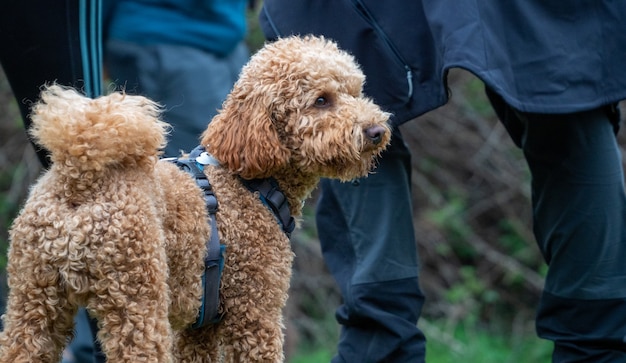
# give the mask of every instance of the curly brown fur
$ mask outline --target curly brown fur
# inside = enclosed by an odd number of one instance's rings
[[[82,305],[99,321],[99,337],[109,362],[283,362],[282,310],[287,298],[293,255],[288,240],[271,211],[241,184],[240,179],[274,177],[288,199],[292,215],[300,217],[302,204],[322,176],[346,180],[367,174],[389,141],[388,115],[361,94],[364,77],[352,57],[325,39],[290,37],[267,45],[251,59],[221,110],[202,135],[202,143],[222,165],[204,168],[220,204],[216,218],[221,242],[226,245],[226,259],[221,284],[223,322],[200,330],[187,329],[195,320],[201,304],[203,263],[209,231],[203,196],[191,177],[167,161],[156,162],[168,127],[158,119],[159,106],[142,97],[117,94],[90,100],[71,90],[52,85],[43,92],[42,101],[34,108],[32,135],[51,152],[53,164],[33,188],[25,206],[12,227],[8,269],[10,294],[0,341],[0,363],[57,362],[73,327],[72,317]]]

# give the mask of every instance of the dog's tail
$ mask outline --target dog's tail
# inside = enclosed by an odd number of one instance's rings
[[[44,88],[41,95],[41,99],[32,109],[32,126],[29,132],[36,142],[49,151],[53,166],[57,165],[72,172],[65,173],[77,178],[84,177],[85,173],[92,174],[113,167],[152,167],[157,160],[165,143],[169,125],[159,119],[161,109],[158,104],[144,97],[115,93],[95,99],[91,99],[70,88],[65,88],[58,85],[52,85]]]

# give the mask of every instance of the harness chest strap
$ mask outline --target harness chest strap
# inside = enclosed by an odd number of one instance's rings
[[[187,158],[172,158],[167,160],[175,163],[180,169],[189,173],[193,176],[196,183],[203,192],[211,227],[211,236],[206,244],[208,252],[205,258],[205,270],[202,278],[203,292],[202,303],[197,320],[190,328],[197,329],[217,323],[222,320],[222,315],[218,312],[220,299],[219,292],[220,282],[224,264],[225,245],[221,245],[217,228],[216,215],[218,208],[218,202],[211,185],[203,170],[204,165],[220,165],[217,161],[205,151],[202,146],[198,146],[191,152]],[[273,213],[285,234],[289,237],[295,226],[295,220],[290,213],[289,203],[274,179],[269,179],[240,180],[251,192],[259,192],[260,199]]]
[[[193,176],[196,183],[204,193],[204,198],[209,218],[211,233],[209,240],[206,242],[207,252],[205,259],[205,269],[202,278],[203,292],[202,303],[197,319],[191,327],[193,329],[197,329],[220,322],[222,317],[218,310],[220,301],[219,288],[224,262],[224,258],[225,246],[220,244],[219,236],[217,228],[216,215],[218,208],[218,204],[217,199],[207,178],[202,169],[195,160],[196,156],[191,153],[188,158],[183,158],[171,159],[180,169],[189,173]]]

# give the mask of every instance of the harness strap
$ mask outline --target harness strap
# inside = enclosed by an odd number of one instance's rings
[[[220,282],[224,264],[224,254],[226,246],[220,244],[216,220],[216,214],[218,210],[218,202],[211,185],[203,170],[204,165],[219,165],[219,162],[206,152],[202,146],[198,146],[191,152],[187,158],[169,158],[164,160],[173,162],[182,170],[188,172],[193,176],[196,183],[203,191],[211,228],[211,235],[206,244],[208,253],[205,259],[205,271],[202,278],[202,282],[204,290],[200,311],[196,321],[190,328],[197,329],[217,323],[224,317],[218,311],[220,299],[219,292]],[[258,192],[263,203],[272,211],[285,234],[289,237],[295,228],[295,220],[291,215],[288,200],[279,188],[275,178],[241,180],[244,186],[252,192]]]
[[[205,270],[202,279],[204,294],[203,292],[202,305],[197,320],[191,327],[193,329],[201,328],[213,324],[218,323],[222,318],[218,311],[219,305],[219,291],[221,276],[224,264],[224,254],[225,246],[220,245],[220,243],[216,220],[216,213],[218,210],[218,202],[211,185],[196,159],[201,151],[197,148],[186,158],[168,159],[173,162],[182,170],[191,174],[196,182],[203,192],[206,206],[209,216],[209,221],[211,229],[211,235],[206,244],[207,250],[207,254],[205,258]]]
[[[274,178],[256,179],[246,179],[240,178],[240,180],[247,189],[253,193],[258,192],[261,200],[274,214],[284,233],[289,237],[295,228],[295,219],[291,216],[289,203],[285,195],[280,189],[277,182]],[[219,166],[219,161],[206,152],[202,146],[197,146],[192,153],[199,155],[195,159],[199,164],[206,165],[214,165]]]
[[[283,192],[279,189],[278,184],[274,178],[267,178],[265,179],[253,179],[249,180],[245,179],[241,179],[241,182],[253,193],[258,191],[263,202],[273,213],[281,226],[284,233],[289,237],[295,228],[295,219],[291,216],[289,204],[287,199]]]

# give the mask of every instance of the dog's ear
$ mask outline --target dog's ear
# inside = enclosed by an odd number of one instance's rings
[[[290,154],[289,149],[282,143],[276,126],[283,123],[273,122],[272,105],[271,98],[261,90],[250,88],[243,89],[236,87],[226,100],[221,111],[215,116],[202,136],[201,142],[207,149],[224,167],[246,179],[262,178],[269,177],[288,162]]]

